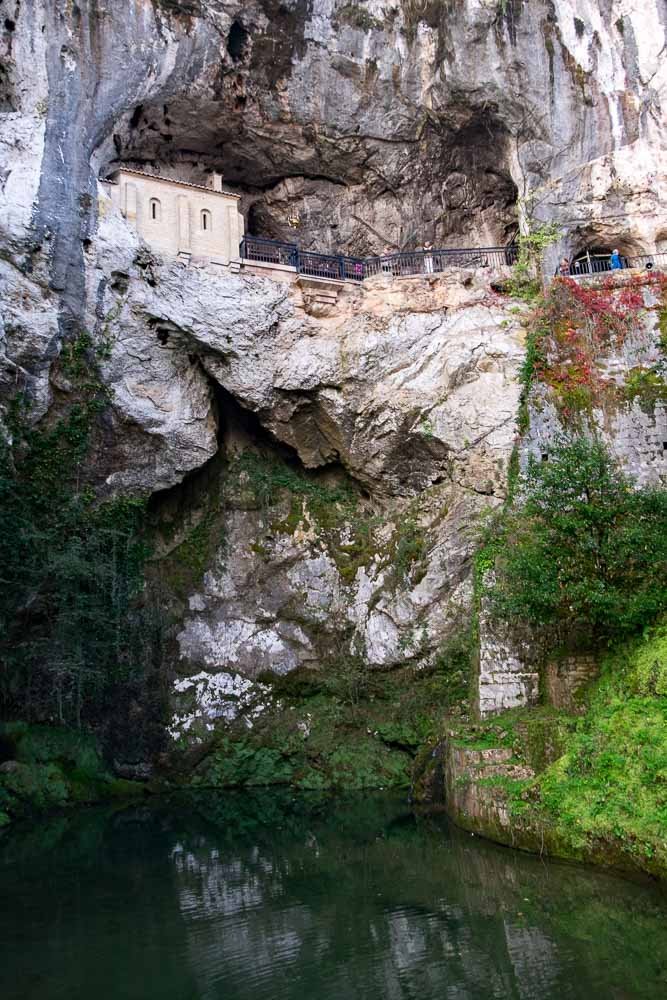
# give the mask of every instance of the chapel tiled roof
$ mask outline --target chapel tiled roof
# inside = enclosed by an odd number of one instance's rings
[[[124,166],[116,168],[109,179],[112,180],[120,172],[127,173],[161,181],[163,182],[204,191],[214,194],[220,194],[229,197],[240,199],[242,196],[226,190],[217,191],[204,185],[198,184],[151,173],[141,170]]]

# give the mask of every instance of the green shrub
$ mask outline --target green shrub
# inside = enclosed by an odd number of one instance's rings
[[[552,629],[556,637],[564,638],[580,632],[590,641],[628,635],[653,622],[667,604],[667,491],[654,488],[637,488],[621,471],[602,444],[581,438],[556,446],[545,463],[532,460],[518,483],[516,507],[506,513],[498,547],[497,578],[491,602],[495,613],[507,619]]]
[[[653,406],[658,401],[667,401],[667,385],[662,366],[656,366],[652,368],[645,368],[640,366],[633,369],[626,378],[624,389],[625,398],[630,401],[636,400],[649,406]]]
[[[414,752],[420,745],[423,739],[423,735],[410,722],[398,721],[392,721],[378,724],[376,731],[380,739],[386,744],[390,746],[394,746]]]
[[[0,810],[10,818],[37,814],[75,804],[88,804],[114,798],[126,798],[143,794],[143,786],[135,782],[111,778],[102,759],[95,737],[83,731],[47,725],[29,725],[23,721],[0,724],[0,743],[2,758],[13,761],[0,774]]]
[[[424,561],[427,551],[427,543],[422,530],[413,516],[407,515],[398,523],[393,540],[393,556],[391,564],[396,575],[401,582],[407,582],[416,566]]]
[[[237,455],[230,468],[230,479],[237,487],[249,493],[257,507],[265,509],[278,503],[284,494],[306,499],[310,509],[317,518],[321,517],[326,523],[332,507],[351,512],[355,509],[357,499],[348,482],[337,485],[329,485],[316,476],[308,474],[280,459],[266,456],[249,450]]]
[[[24,722],[9,722],[0,726],[0,738],[7,749],[4,755],[25,764],[42,764],[54,761],[69,769],[74,769],[92,777],[98,777],[104,773],[104,767],[95,739],[89,734],[50,725],[29,725]]]
[[[375,29],[381,29],[383,25],[382,21],[373,16],[358,2],[344,4],[337,12],[337,17],[339,21],[350,24],[351,26],[363,31],[369,31]]]
[[[325,689],[329,695],[354,708],[368,695],[373,685],[372,671],[362,657],[352,654],[343,654],[327,662],[323,680]]]
[[[40,812],[61,807],[67,803],[69,796],[69,786],[60,768],[55,763],[39,764],[25,764],[17,763],[12,771],[3,774],[2,781],[4,789],[23,803],[26,810]]]
[[[528,232],[522,234],[517,238],[518,248],[518,256],[512,270],[512,276],[508,285],[508,292],[514,297],[527,302],[532,302],[539,298],[542,288],[542,267],[544,251],[559,239],[562,230],[556,223],[538,223],[532,221]]]
[[[250,741],[240,739],[235,741],[224,737],[215,751],[206,761],[192,780],[192,784],[215,787],[264,786],[286,783],[292,778],[294,769],[279,750],[271,747],[253,745]]]
[[[649,695],[667,698],[667,626],[663,625],[656,630],[650,641],[642,645],[635,653],[631,660],[632,670],[631,680],[633,692],[645,696]]]
[[[320,672],[304,666],[301,666],[284,674],[280,675],[268,670],[257,675],[257,682],[270,686],[275,697],[291,700],[305,700],[321,694],[325,686],[325,680]]]

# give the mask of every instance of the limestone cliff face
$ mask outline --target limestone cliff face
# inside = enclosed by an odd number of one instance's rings
[[[178,644],[182,673],[236,677],[323,663],[338,649],[355,651],[376,666],[429,662],[469,605],[473,526],[484,508],[501,500],[514,439],[522,345],[520,318],[492,289],[492,275],[467,271],[402,283],[382,278],[342,293],[334,309],[312,303],[306,289],[154,259],[110,207],[96,180],[120,161],[197,181],[215,169],[241,194],[250,232],[299,241],[304,246],[365,254],[431,239],[442,247],[506,243],[525,216],[562,222],[565,236],[553,254],[613,243],[629,253],[667,247],[664,104],[667,99],[666,12],[662,0],[446,0],[235,2],[3,0],[2,71],[0,78],[0,235],[4,309],[0,331],[0,389],[7,400],[19,389],[32,399],[32,419],[41,420],[67,384],[54,385],[52,368],[64,339],[83,327],[109,347],[101,372],[113,395],[96,472],[100,492],[172,490],[224,452],[231,470],[240,445],[257,442],[307,469],[352,483],[356,507],[319,526],[308,503],[278,513],[248,494],[247,469],[225,492],[226,543],[210,550],[208,573],[183,596]],[[200,504],[175,531],[179,543],[203,515]]]
[[[223,538],[217,546],[212,532],[208,572],[184,600],[178,643],[180,670],[199,676],[200,704],[210,682],[221,697],[213,698],[214,714],[231,691],[221,678],[322,665],[340,655],[356,654],[378,668],[431,660],[445,640],[465,620],[471,597],[470,564],[480,514],[502,500],[513,444],[524,333],[518,316],[490,286],[489,275],[460,271],[401,282],[383,276],[343,290],[334,305],[312,302],[308,288],[250,276],[217,274],[172,262],[134,263],[134,248],[119,256],[124,221],[109,216],[101,222],[96,239],[99,323],[110,346],[101,372],[111,388],[121,447],[104,489],[166,487],[181,480],[185,468],[200,466],[219,449],[211,414],[219,412],[219,436],[227,467],[209,478],[206,489],[164,546],[164,558],[178,562],[189,532],[222,508]],[[295,483],[290,493],[264,495],[252,478],[275,460],[293,462],[307,470],[320,470],[324,478]],[[259,448],[258,468],[242,464],[246,448]],[[336,499],[341,482],[352,490],[349,498]],[[323,489],[325,511],[308,485]]]
[[[664,203],[665,8],[661,0],[530,0],[468,0],[343,3],[338,0],[234,3],[133,0],[128,4],[5,1],[2,144],[6,151],[4,192],[15,236],[30,230],[51,259],[53,283],[75,310],[81,304],[83,263],[81,242],[95,229],[95,174],[122,160],[196,178],[214,166],[243,190],[251,225],[271,235],[283,235],[288,217],[300,219],[294,235],[306,245],[368,252],[387,242],[401,247],[429,235],[441,244],[503,242],[515,228],[517,196],[524,210],[565,223],[569,250],[612,240],[638,252],[667,239],[657,208]]]

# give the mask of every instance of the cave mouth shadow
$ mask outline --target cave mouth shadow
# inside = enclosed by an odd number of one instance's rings
[[[180,482],[152,493],[148,502],[148,517],[154,526],[167,519],[187,520],[193,511],[201,508],[207,495],[220,489],[219,485],[225,478],[233,459],[247,451],[253,452],[270,462],[277,461],[313,482],[330,486],[344,482],[352,487],[362,500],[369,500],[369,493],[338,460],[316,469],[309,469],[304,466],[295,448],[281,441],[263,426],[257,414],[241,405],[230,393],[209,376],[218,428],[218,449],[202,466],[187,472]]]
[[[180,94],[168,103],[144,103],[131,107],[98,152],[104,175],[122,165],[205,186],[212,172],[221,173],[225,187],[240,196],[247,234],[300,245],[303,249],[359,257],[416,249],[426,240],[441,248],[509,245],[517,233],[518,190],[511,171],[510,136],[497,110],[454,102],[456,112],[429,119],[418,141],[409,138],[388,143],[372,136],[341,139],[332,127],[319,129],[296,122],[268,122],[260,130],[254,121],[259,106],[249,87],[245,54],[249,34],[239,19],[232,24],[228,42],[232,66],[224,75],[224,86],[215,97]]]
[[[245,57],[247,52],[249,39],[249,33],[240,20],[234,20],[230,28],[226,44],[227,51],[234,62],[241,62]]]

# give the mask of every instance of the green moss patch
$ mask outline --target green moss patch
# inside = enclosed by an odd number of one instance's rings
[[[342,24],[348,24],[358,30],[366,32],[373,30],[382,30],[384,26],[383,22],[371,14],[362,4],[357,2],[353,3],[346,3],[336,11],[336,20]]]
[[[640,403],[651,408],[659,401],[667,401],[667,385],[662,368],[658,365],[650,368],[638,366],[631,370],[626,378],[623,390],[624,398],[631,402],[636,400]]]
[[[0,743],[4,760],[0,774],[0,811],[4,817],[0,822],[0,826],[7,825],[10,819],[35,815],[72,805],[88,804],[115,798],[124,799],[143,794],[143,787],[137,783],[112,778],[107,771],[94,738],[89,734],[60,727],[13,722],[0,725]]]
[[[537,828],[546,826],[560,853],[575,857],[592,858],[667,876],[667,632],[663,626],[648,637],[606,656],[601,677],[593,693],[586,716],[572,721],[563,734],[562,756],[540,773],[529,791],[530,816]]]
[[[228,502],[246,509],[266,510],[271,514],[270,535],[293,535],[299,530],[312,532],[334,561],[343,582],[349,585],[353,583],[360,568],[375,565],[377,570],[389,568],[396,587],[417,583],[425,572],[428,543],[425,528],[421,526],[419,506],[415,501],[396,519],[388,519],[365,505],[351,480],[340,474],[335,478],[305,471],[280,458],[248,450],[237,456],[231,464],[226,491]],[[270,548],[261,543],[250,546],[261,555],[270,555]]]
[[[432,672],[418,672],[407,668],[389,673],[370,670],[360,659],[340,657],[314,672],[302,668],[287,677],[261,677],[272,684],[271,704],[250,730],[244,725],[230,727],[213,742],[204,756],[184,781],[202,787],[230,787],[285,784],[304,789],[355,789],[385,787],[405,787],[410,784],[415,754],[424,745],[434,745],[446,713],[455,707],[460,711],[462,690],[459,661],[443,656]]]

